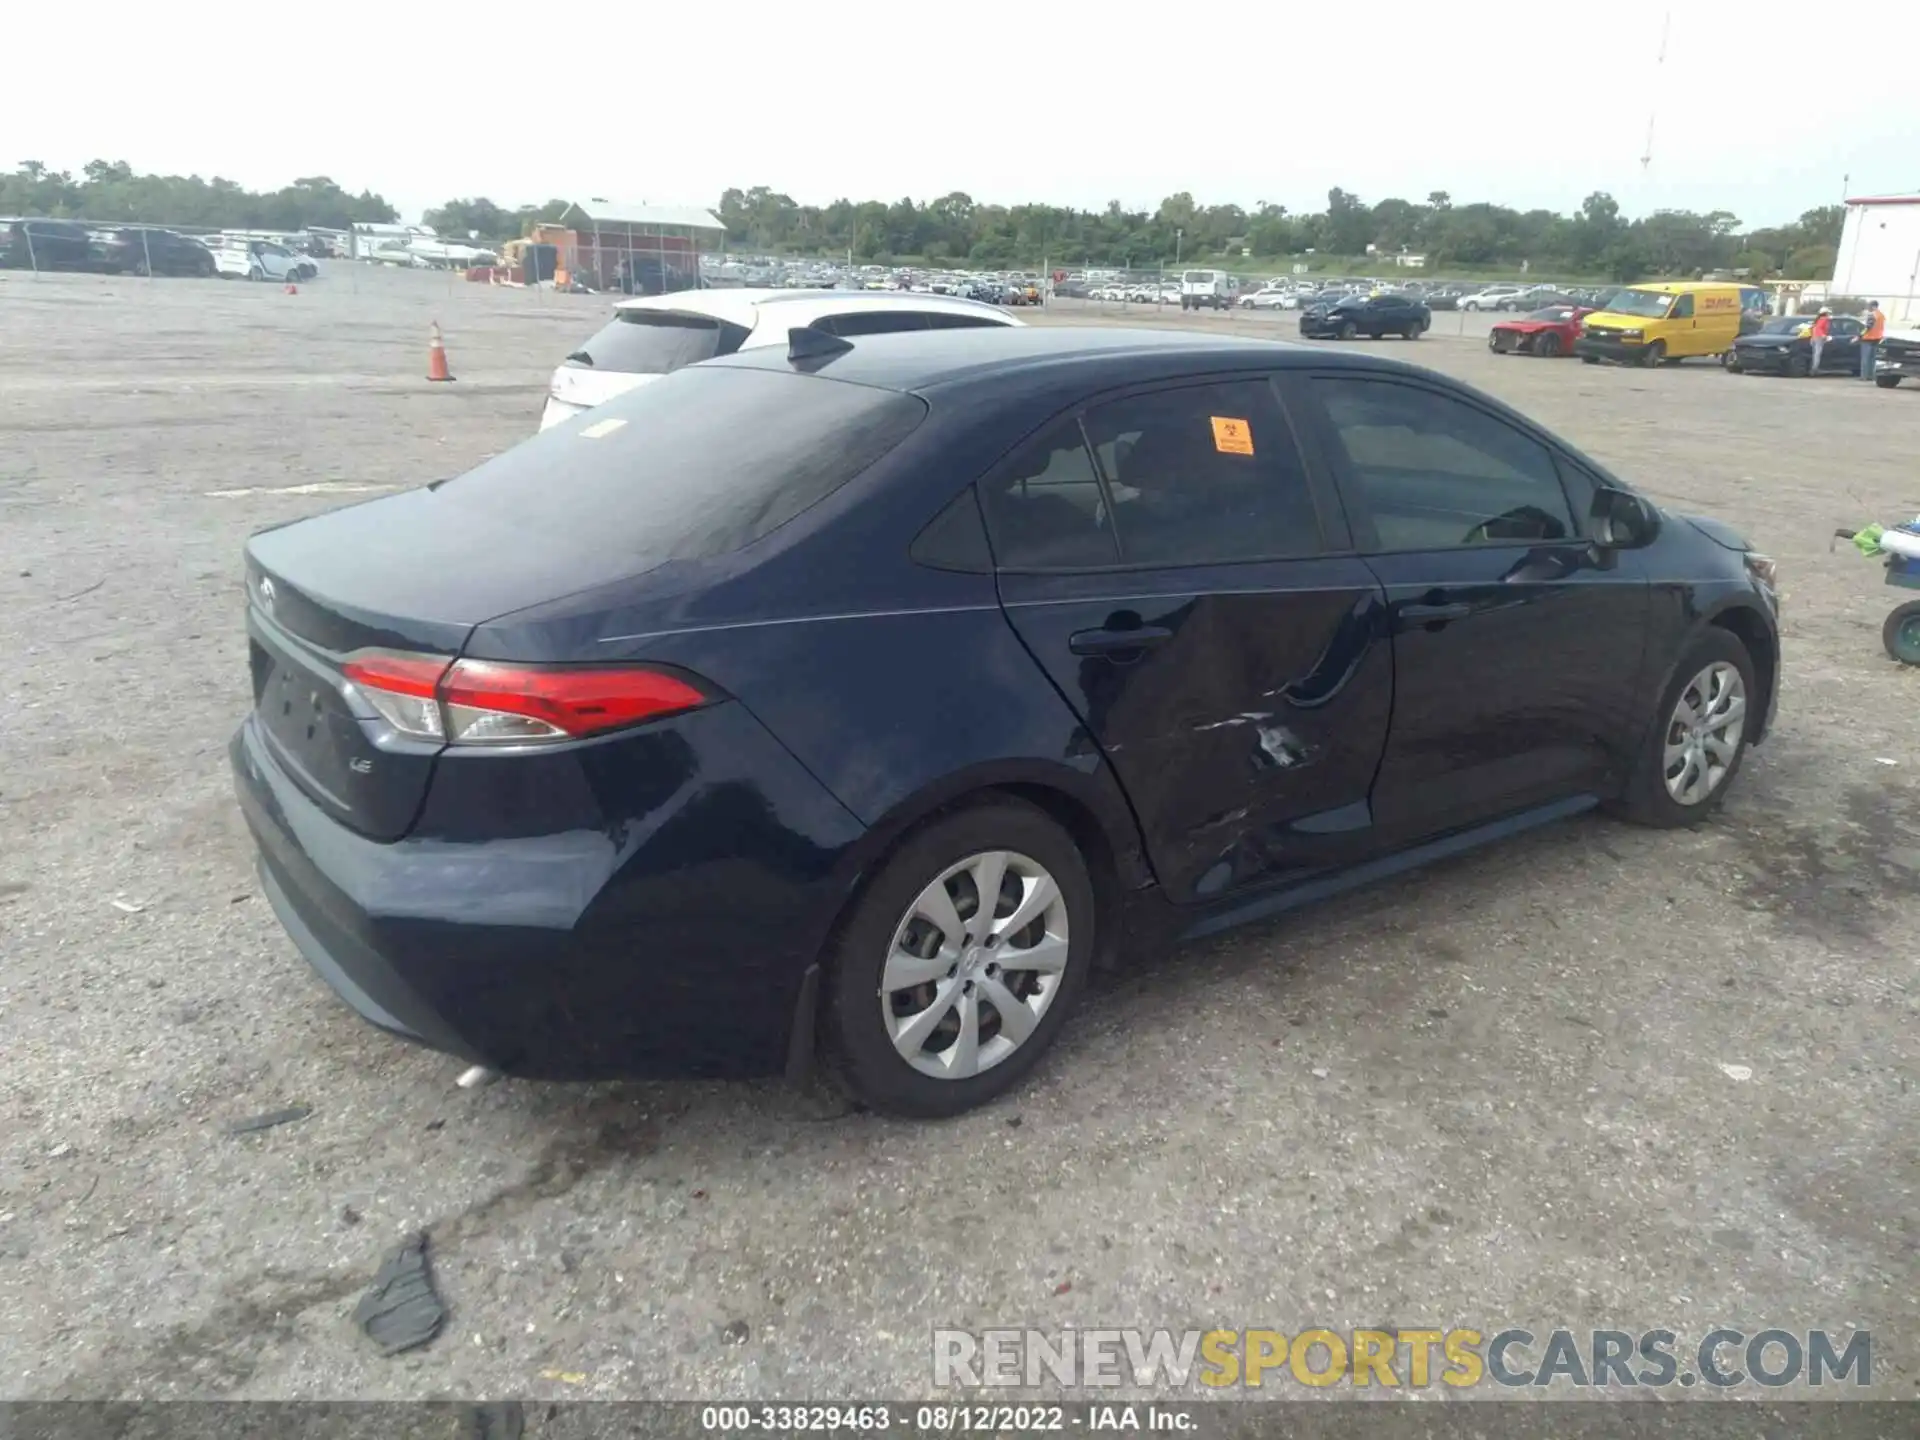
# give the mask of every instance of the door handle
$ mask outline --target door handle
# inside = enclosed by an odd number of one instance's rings
[[[1132,628],[1112,629],[1102,628],[1075,632],[1069,638],[1069,648],[1072,653],[1082,656],[1107,656],[1132,651],[1142,651],[1156,647],[1172,638],[1172,630],[1157,626],[1141,626]]]
[[[1404,604],[1398,613],[1403,620],[1414,623],[1437,624],[1465,618],[1473,612],[1473,606],[1463,602],[1430,604]]]

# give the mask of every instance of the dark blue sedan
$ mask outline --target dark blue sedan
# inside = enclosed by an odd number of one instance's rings
[[[341,997],[375,1025],[500,1073],[547,1078],[798,1073],[820,1058],[859,1101],[902,1115],[951,1115],[1005,1091],[1041,1058],[1097,964],[1248,920],[1602,803],[1655,826],[1695,823],[1717,806],[1774,710],[1779,661],[1772,563],[1724,526],[1663,511],[1568,444],[1479,392],[1392,360],[1258,341],[1062,327],[840,339],[801,329],[790,344],[695,365],[541,434],[461,477],[266,531],[246,547],[253,706],[230,751],[266,894],[299,949]]]

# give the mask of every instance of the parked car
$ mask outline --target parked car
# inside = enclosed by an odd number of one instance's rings
[[[1278,289],[1267,289],[1249,294],[1243,294],[1239,302],[1240,308],[1257,309],[1277,309],[1288,308],[1289,301],[1294,299],[1294,291]]]
[[[1564,304],[1553,304],[1541,308],[1521,318],[1497,323],[1489,333],[1489,348],[1496,353],[1524,353],[1545,357],[1570,355],[1584,317],[1593,312],[1587,308]]]
[[[1874,383],[1881,388],[1896,388],[1905,378],[1920,378],[1920,334],[1909,332],[1901,334],[1890,333],[1881,341],[1874,371]]]
[[[216,273],[214,258],[205,243],[174,231],[152,226],[127,226],[90,231],[90,245],[98,268],[115,273],[211,277]]]
[[[229,750],[267,901],[320,976],[373,1025],[506,1075],[556,1079],[805,1072],[814,1062],[872,1109],[926,1118],[963,1112],[1018,1084],[1062,1031],[1094,965],[1224,928],[1606,803],[1654,827],[1694,825],[1712,815],[1771,721],[1780,667],[1772,565],[1727,525],[1664,510],[1557,436],[1471,388],[1412,366],[1213,335],[1043,327],[759,347],[682,370],[609,404],[600,423],[541,434],[461,476],[257,532],[244,552],[252,705]]]
[[[1317,306],[1301,311],[1299,334],[1305,338],[1334,338],[1350,340],[1362,335],[1375,339],[1391,334],[1415,341],[1431,327],[1431,314],[1424,303],[1402,294],[1386,292],[1369,296],[1351,295],[1324,306]]]
[[[218,274],[223,277],[240,278],[252,281],[298,281],[311,279],[319,273],[316,262],[272,241],[230,238],[209,246]]]
[[[1762,321],[1757,331],[1739,336],[1721,358],[1724,368],[1737,373],[1784,374],[1802,378],[1813,374],[1811,330],[1813,316],[1776,316]],[[1820,373],[1859,374],[1859,340],[1865,326],[1853,317],[1835,316],[1831,318],[1831,334],[1822,349]]]
[[[960,298],[907,292],[713,289],[623,301],[615,305],[612,318],[554,370],[539,427],[550,428],[619,395],[694,363],[742,350],[786,343],[792,328],[811,327],[832,336],[866,336],[894,331],[1022,325],[1002,308]]]
[[[34,218],[0,218],[0,268],[51,270],[84,270],[92,267],[94,259],[86,226],[71,221]]]
[[[1495,284],[1487,286],[1477,291],[1461,295],[1457,305],[1458,309],[1468,311],[1500,309],[1502,303],[1522,294],[1524,288],[1516,285]]]

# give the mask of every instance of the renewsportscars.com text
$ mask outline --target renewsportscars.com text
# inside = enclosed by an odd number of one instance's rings
[[[1868,1386],[1872,1383],[1872,1336],[1868,1331],[1715,1328],[1691,1341],[1668,1329],[1536,1332],[1518,1327],[1497,1330],[1423,1329],[1282,1332],[1266,1329],[1172,1331],[1125,1329],[934,1331],[933,1380],[940,1389],[1130,1387],[1137,1390],[1343,1384],[1412,1389],[1479,1386],[1600,1388]]]

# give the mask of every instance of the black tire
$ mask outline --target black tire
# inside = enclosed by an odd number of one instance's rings
[[[1742,373],[1742,367],[1736,354],[1732,349],[1722,353],[1720,360],[1723,368],[1731,373]]]
[[[1665,364],[1667,359],[1665,342],[1656,340],[1646,346],[1641,353],[1640,362],[1643,366],[1650,367]]]
[[[1875,375],[1874,380],[1875,385],[1884,389],[1892,389],[1898,387],[1902,377],[1898,375]]]
[[[945,1118],[982,1105],[1017,1085],[1044,1055],[1083,988],[1096,946],[1096,897],[1086,862],[1071,837],[1041,809],[1008,796],[948,812],[908,836],[884,862],[848,913],[826,957],[820,1028],[821,1049],[826,1070],[850,1097],[876,1111],[909,1118]],[[967,1079],[949,1080],[921,1073],[900,1055],[887,1031],[878,997],[896,929],[922,890],[940,874],[973,854],[1004,849],[1030,857],[1056,879],[1068,916],[1068,957],[1058,990],[1030,1036],[1000,1062]]]
[[[1357,326],[1349,319],[1339,326],[1338,338],[1343,341],[1353,341],[1357,335]]]
[[[1590,365],[1597,365],[1600,357],[1589,354],[1579,356],[1583,364]]]
[[[1554,358],[1561,353],[1561,336],[1552,332],[1542,332],[1535,338],[1532,352],[1539,357]]]
[[[1686,648],[1663,689],[1627,787],[1612,808],[1630,821],[1657,828],[1680,828],[1700,823],[1717,809],[1736,780],[1747,749],[1747,736],[1759,715],[1763,699],[1757,688],[1752,657],[1733,632],[1709,626]],[[1747,717],[1741,729],[1739,746],[1721,781],[1703,800],[1691,805],[1682,804],[1669,793],[1665,780],[1665,751],[1677,705],[1683,693],[1708,665],[1725,661],[1739,672],[1744,690]]]
[[[1402,333],[1404,339],[1411,341],[1418,341],[1425,332],[1426,326],[1422,321],[1417,319],[1410,322]]]
[[[1920,601],[1909,601],[1891,611],[1883,625],[1883,644],[1889,656],[1900,663],[1912,666],[1920,666]]]
[[[1787,368],[1788,374],[1794,378],[1809,378],[1812,373],[1811,359],[1809,355],[1803,354],[1795,354],[1789,358]]]

